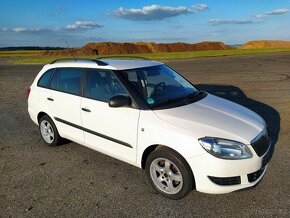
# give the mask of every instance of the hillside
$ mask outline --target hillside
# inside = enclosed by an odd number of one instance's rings
[[[108,42],[101,42],[97,43],[90,43],[79,49],[56,51],[46,51],[42,54],[45,56],[54,56],[69,55],[73,53],[76,55],[107,55],[130,54],[154,53],[167,52],[179,52],[196,51],[219,50],[224,50],[233,48],[228,46],[221,42],[202,42],[194,44],[183,43],[179,42],[175,43],[164,43],[142,42],[122,43]]]
[[[290,48],[290,41],[286,41],[270,40],[259,40],[255,41],[251,41],[247,43],[240,47],[238,48],[242,49],[246,49],[267,48]]]

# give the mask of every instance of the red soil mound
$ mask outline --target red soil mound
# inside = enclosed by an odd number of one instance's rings
[[[238,48],[242,49],[259,48],[290,48],[290,41],[286,41],[270,40],[260,40],[256,41],[251,41],[240,47]]]
[[[204,42],[193,44],[183,43],[179,42],[175,43],[166,43],[140,42],[126,43],[104,42],[98,43],[90,43],[79,49],[73,49],[72,51],[66,50],[50,51],[46,51],[42,54],[46,56],[55,55],[70,55],[73,53],[76,55],[106,55],[129,54],[154,53],[167,52],[181,52],[192,51],[215,50],[223,50],[233,48],[230,46],[228,46],[221,42]]]

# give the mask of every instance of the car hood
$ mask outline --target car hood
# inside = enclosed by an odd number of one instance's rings
[[[197,102],[179,107],[161,110],[154,110],[154,112],[161,120],[189,131],[194,136],[199,138],[207,136],[224,138],[233,140],[237,140],[244,143],[248,143],[258,135],[265,127],[265,121],[258,115],[252,111],[242,106],[224,99],[208,94],[205,98]]]

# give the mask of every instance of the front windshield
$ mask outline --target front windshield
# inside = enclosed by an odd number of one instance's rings
[[[135,89],[152,108],[156,108],[158,106],[173,102],[174,100],[181,99],[198,92],[199,91],[180,75],[165,65],[159,65],[155,66],[122,71],[124,76]]]

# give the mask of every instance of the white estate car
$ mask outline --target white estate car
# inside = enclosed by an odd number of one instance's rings
[[[181,199],[195,187],[197,191],[208,193],[226,193],[254,186],[262,179],[274,150],[267,132],[265,121],[257,114],[244,107],[197,89],[188,81],[169,67],[160,62],[144,60],[58,59],[43,67],[28,90],[28,110],[31,118],[39,127],[40,133],[44,141],[51,146],[55,146],[59,144],[62,138],[68,139],[146,170],[148,177],[152,184],[160,193],[169,198],[174,199]]]

